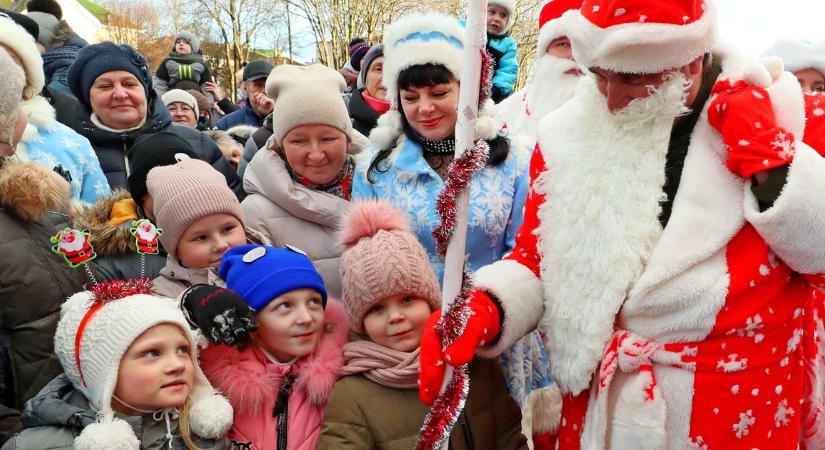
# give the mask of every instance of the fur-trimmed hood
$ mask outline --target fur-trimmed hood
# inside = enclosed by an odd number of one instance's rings
[[[39,221],[51,212],[65,212],[69,209],[71,194],[71,188],[68,182],[57,174],[39,163],[25,162],[4,158],[0,162],[0,207],[8,210],[18,217],[28,222]]]
[[[252,126],[248,125],[236,125],[226,130],[227,134],[242,145],[245,145],[246,141],[257,131],[259,127]]]
[[[112,194],[102,197],[94,204],[83,208],[73,217],[72,224],[74,228],[91,231],[90,242],[99,257],[114,256],[137,252],[136,240],[129,231],[132,221],[128,220],[114,227],[108,223],[113,206],[116,202],[130,198],[130,194],[122,189],[117,189]]]
[[[200,359],[201,366],[211,383],[227,397],[235,410],[236,414],[263,414],[262,408],[267,404],[272,404],[279,390],[282,378],[265,370],[265,357],[256,347],[249,345],[242,349],[221,345],[213,345],[201,352]],[[310,355],[301,359],[293,365],[293,372],[298,376],[293,389],[304,390],[312,405],[319,406],[325,404],[340,373],[343,362],[342,346],[346,342],[349,328],[345,311],[341,303],[337,300],[330,298],[327,302],[325,310],[325,332],[316,350]]]

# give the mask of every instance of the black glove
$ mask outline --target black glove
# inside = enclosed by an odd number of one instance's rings
[[[214,344],[234,345],[246,342],[250,339],[250,333],[257,329],[256,312],[243,301],[234,291],[219,287],[203,284],[191,286],[182,296],[181,300],[188,319],[195,326]]]

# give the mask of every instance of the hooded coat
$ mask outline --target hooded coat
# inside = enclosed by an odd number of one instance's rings
[[[91,111],[79,106],[70,127],[87,138],[92,145],[111,188],[127,188],[128,160],[131,147],[139,136],[164,131],[171,131],[188,141],[200,159],[209,163],[225,176],[228,185],[241,200],[244,196],[241,182],[233,168],[224,157],[214,141],[198,130],[172,123],[171,117],[163,104],[152,92],[147,107],[147,121],[136,130],[119,133],[100,128],[90,119]]]
[[[212,385],[225,395],[235,409],[234,424],[227,436],[232,439],[234,445],[251,443],[252,446],[239,447],[257,450],[274,450],[282,437],[277,435],[277,418],[273,413],[281,384],[285,376],[289,374],[296,377],[288,399],[287,432],[287,448],[291,450],[314,450],[320,433],[321,421],[328,398],[343,366],[342,346],[346,342],[349,328],[345,311],[340,302],[331,298],[327,302],[325,310],[325,331],[315,351],[291,364],[278,364],[271,362],[261,350],[253,345],[245,347],[211,346],[201,352],[201,367]]]
[[[70,450],[74,448],[74,440],[85,427],[97,421],[96,413],[91,407],[87,398],[75,388],[65,374],[61,374],[51,382],[35,397],[26,403],[22,416],[25,429],[3,445],[2,450]],[[183,450],[187,449],[181,436],[177,418],[171,421],[170,426],[173,438],[171,444],[166,435],[167,429],[164,420],[155,421],[150,414],[142,417],[125,417],[140,442],[140,450]],[[217,440],[205,439],[192,434],[192,441],[202,450],[218,450],[232,448],[226,439]]]
[[[0,162],[0,267],[0,338],[4,351],[0,381],[0,403],[9,408],[18,409],[63,370],[53,350],[53,338],[59,317],[60,306],[66,298],[82,289],[87,280],[84,271],[70,268],[61,257],[52,253],[49,238],[68,225],[68,217],[58,211],[68,203],[69,185],[49,169],[32,162],[24,163],[7,160]],[[4,424],[11,427],[15,421],[12,414]]]
[[[68,84],[67,77],[69,68],[76,58],[78,51],[89,44],[76,34],[65,20],[60,20],[52,38],[52,42],[53,48],[47,50],[43,56],[43,66],[46,86],[52,89],[57,89],[69,94],[71,94]]]

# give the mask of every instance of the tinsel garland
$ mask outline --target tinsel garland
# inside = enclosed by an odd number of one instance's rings
[[[432,233],[440,254],[444,257],[455,229],[457,209],[456,205],[459,195],[469,188],[472,177],[486,166],[489,154],[489,145],[483,139],[476,139],[471,148],[465,150],[462,155],[454,160],[448,171],[445,188],[436,198],[436,209],[441,221]],[[437,397],[426,417],[415,450],[438,450],[445,444],[465,404],[469,390],[469,370],[467,364],[454,369],[451,379],[444,391]],[[463,275],[461,291],[451,304],[444,309],[436,329],[443,349],[452,344],[464,333],[468,321],[472,313],[469,304],[469,293],[472,287],[472,282],[466,270]],[[493,60],[488,51],[481,49],[481,70],[478,105],[480,110],[492,93]]]
[[[98,283],[94,285],[91,289],[94,301],[101,304],[134,295],[142,294],[147,295],[152,295],[153,279],[144,277],[135,280],[131,279],[127,280],[116,280]]]
[[[442,256],[446,255],[447,247],[454,231],[456,219],[456,202],[459,194],[468,188],[473,175],[483,169],[486,165],[489,153],[489,146],[486,141],[478,139],[471,148],[467,150],[458,158],[454,160],[448,171],[445,188],[438,196],[436,200],[436,211],[441,220],[438,226],[433,230],[432,235],[435,239],[438,251]]]

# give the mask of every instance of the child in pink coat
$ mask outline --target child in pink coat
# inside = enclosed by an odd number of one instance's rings
[[[235,411],[234,424],[228,436],[237,448],[253,450],[315,450],[321,421],[328,397],[343,365],[342,345],[347,341],[348,323],[343,306],[336,300],[328,299],[322,279],[305,254],[293,248],[277,249],[269,246],[247,245],[231,249],[225,253],[219,271],[231,291],[207,286],[194,288],[183,295],[201,296],[200,302],[219,301],[215,296],[240,296],[256,313],[258,329],[252,333],[250,343],[233,347],[222,345],[211,346],[202,352],[201,363],[206,376],[230,401]]]

